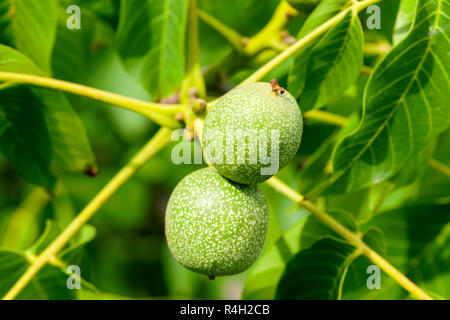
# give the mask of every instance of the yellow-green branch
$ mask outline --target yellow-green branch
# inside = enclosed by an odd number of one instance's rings
[[[431,160],[430,158],[429,164],[430,166],[439,171],[448,177],[450,177],[450,167],[441,162],[437,160],[432,158]]]
[[[33,261],[26,271],[2,299],[9,300],[14,299],[41,269],[51,260],[55,258],[57,254],[81,228],[103,205],[126,181],[135,174],[137,170],[143,166],[148,160],[170,142],[171,134],[171,130],[167,128],[161,128],[153,138],[132,158],[130,162],[117,173],[75,218],[57,238],[39,255]]]
[[[237,50],[241,51],[243,48],[243,41],[244,37],[236,31],[223,23],[219,20],[208,13],[200,9],[197,9],[197,14],[199,18],[219,33],[229,41]]]
[[[315,120],[325,123],[332,124],[338,126],[345,126],[347,123],[348,119],[339,115],[338,115],[324,111],[314,109],[316,110],[312,110],[308,111],[304,114],[304,118],[306,119]]]
[[[247,55],[251,56],[266,48],[272,48],[278,51],[286,49],[288,45],[283,43],[281,33],[289,18],[298,14],[297,10],[284,0],[279,4],[270,20],[264,28],[252,37],[246,37],[203,10],[197,10],[198,17],[216,31],[229,41],[232,46],[237,50]]]
[[[287,2],[284,0],[279,4],[270,20],[264,28],[252,37],[247,39],[247,41],[244,40],[244,52],[249,55],[253,55],[262,50],[269,47],[281,51],[287,48],[289,45],[283,43],[281,39],[281,32],[283,28],[292,16],[298,15],[298,11]]]
[[[54,89],[82,96],[124,108],[144,115],[160,125],[172,128],[176,128],[180,127],[180,123],[173,118],[173,115],[185,109],[187,106],[175,104],[161,104],[148,102],[97,89],[82,85],[73,83],[66,81],[26,74],[4,72],[0,72],[0,81],[11,81],[19,83],[32,85]]]
[[[350,243],[356,247],[370,260],[376,264],[392,278],[396,281],[406,290],[419,299],[424,300],[429,300],[433,299],[387,261],[363,242],[360,235],[349,230],[324,211],[320,209],[313,203],[306,199],[300,194],[275,177],[271,177],[266,183],[271,186],[277,191],[284,195],[316,216],[319,220],[337,233]]]

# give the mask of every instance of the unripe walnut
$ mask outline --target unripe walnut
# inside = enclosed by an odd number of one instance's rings
[[[300,145],[303,127],[301,111],[294,97],[279,85],[274,79],[271,83],[254,83],[233,89],[222,98],[209,112],[205,120],[203,135],[203,142],[207,157],[220,174],[234,181],[244,184],[254,184],[262,182],[274,175],[291,161],[297,152]]]
[[[259,255],[264,243],[268,225],[268,208],[264,197],[258,187],[239,184],[222,177],[214,168],[204,168],[190,174],[181,180],[171,194],[166,211],[165,224],[166,237],[170,251],[177,261],[190,270],[204,274],[211,277],[236,274],[245,270],[255,262]]]

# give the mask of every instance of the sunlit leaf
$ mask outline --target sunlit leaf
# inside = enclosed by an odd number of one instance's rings
[[[450,299],[450,250],[450,223],[447,223],[433,241],[415,261],[413,261],[408,269],[410,270],[408,274],[411,278],[427,290],[434,292],[443,298]]]
[[[430,199],[448,198],[450,194],[450,177],[434,167],[429,166],[427,171],[424,173],[417,196],[426,199]],[[450,168],[450,130],[447,130],[438,138],[433,156],[434,160],[438,161],[448,168]]]
[[[276,299],[295,299],[320,300],[339,299],[341,295],[342,282],[347,269],[350,264],[359,254],[356,248],[345,242],[336,240],[330,238],[326,238],[316,242],[313,246],[308,249],[301,251],[289,261],[281,278],[278,284],[276,295]]]
[[[421,0],[418,5],[417,14],[413,28],[407,37],[390,52],[375,69],[370,78],[365,91],[363,118],[357,131],[343,140],[334,153],[333,176],[315,191],[319,192],[326,188],[329,193],[349,192],[360,189],[380,182],[392,176],[416,154],[435,136],[449,126],[450,112],[446,94],[450,89],[449,71],[450,58],[448,54],[449,40],[444,29],[448,22],[449,4],[444,1]]]
[[[58,0],[37,1],[17,0],[2,0],[0,3],[0,39],[4,37],[9,40],[1,43],[13,44],[16,48],[29,57],[41,69],[47,74],[51,74],[51,58],[56,32],[57,24]]]
[[[45,75],[30,59],[19,52],[10,47],[6,46],[0,44],[0,60],[1,64],[0,67],[0,71],[5,72],[10,72],[25,73],[32,74],[40,76],[44,76]]]
[[[372,247],[382,254],[385,258],[414,282],[421,286],[447,298],[450,291],[449,270],[448,248],[449,228],[445,227],[450,221],[450,205],[434,205],[414,205],[385,212],[375,217],[368,223],[361,228],[365,229],[376,228],[384,234],[386,249],[384,253],[372,243]],[[397,283],[386,275],[382,273],[381,282],[381,289],[370,290],[366,285],[366,280],[369,276],[366,271],[367,267],[374,264],[363,257],[359,257],[350,268],[347,275],[347,280],[344,284],[345,299],[399,299],[407,297],[407,292]]]
[[[315,216],[310,216],[299,221],[283,233],[277,241],[270,245],[259,259],[247,278],[244,287],[242,299],[273,299],[275,294],[277,284],[288,261],[301,250],[304,250],[310,247],[317,241],[327,236],[331,236],[339,238],[339,236],[321,223]],[[357,232],[356,222],[350,213],[339,211],[331,211],[330,215],[340,223],[350,230]]]
[[[289,75],[288,88],[295,97],[299,98],[302,111],[322,107],[337,97],[343,94],[348,87],[358,78],[363,61],[363,37],[362,28],[356,13],[350,10],[339,23],[328,31],[323,37],[315,41],[314,44],[300,52],[295,59]],[[323,1],[311,15],[301,30],[298,38],[301,38],[339,11],[349,2],[346,1]]]
[[[429,162],[433,155],[436,143],[436,139],[433,139],[420,151],[411,159],[407,162],[405,166],[395,175],[391,179],[396,185],[396,187],[400,187],[412,184],[424,175],[429,165]]]
[[[396,44],[406,37],[412,26],[417,5],[417,0],[401,0],[400,5],[397,16],[393,37],[393,41],[394,45]]]

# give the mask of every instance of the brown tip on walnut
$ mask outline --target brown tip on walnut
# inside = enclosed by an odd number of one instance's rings
[[[270,82],[270,84],[275,91],[278,86],[278,81],[276,79],[272,79]]]
[[[279,84],[277,80],[276,79],[272,79],[270,82],[270,84],[272,88],[273,93],[277,93],[280,92],[278,93],[283,94],[285,93],[285,89],[279,86]]]

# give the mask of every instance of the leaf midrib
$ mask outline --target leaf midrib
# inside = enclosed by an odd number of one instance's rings
[[[318,191],[320,191],[332,184],[344,174],[349,170],[353,165],[367,150],[372,144],[379,135],[385,128],[388,124],[397,110],[399,105],[404,102],[405,97],[409,92],[413,83],[416,79],[419,72],[422,68],[424,62],[428,56],[430,52],[430,48],[433,41],[433,37],[431,36],[428,43],[425,53],[422,58],[407,87],[401,97],[396,101],[395,105],[392,110],[377,130],[373,136],[365,145],[357,155],[342,169],[337,173],[334,178],[330,179],[328,183],[323,187]],[[442,0],[438,0],[438,6],[435,13],[436,17],[434,23],[433,28],[437,27],[441,13],[440,7],[441,9]]]

